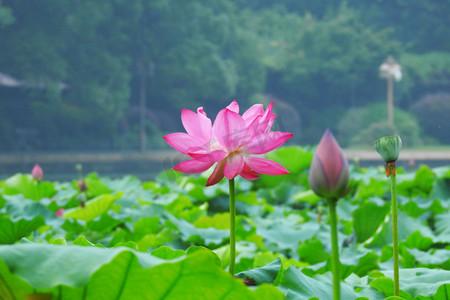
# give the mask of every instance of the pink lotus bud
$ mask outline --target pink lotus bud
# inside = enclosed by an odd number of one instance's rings
[[[337,198],[344,196],[348,193],[349,169],[347,160],[344,156],[340,147],[330,130],[327,129],[322,138],[318,146],[310,168],[309,179],[310,186],[315,193],[320,196],[328,199]]]
[[[33,168],[31,172],[31,174],[32,178],[39,181],[43,179],[43,171],[39,164],[36,164]]]
[[[64,214],[64,210],[65,209],[61,208],[55,213],[55,216],[60,217],[58,216],[62,216]]]

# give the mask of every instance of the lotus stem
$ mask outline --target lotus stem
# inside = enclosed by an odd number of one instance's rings
[[[395,165],[395,161],[392,166],[393,170],[390,175],[391,181],[391,191],[392,213],[393,239],[393,248],[394,280],[394,296],[400,296],[399,293],[400,290],[399,285],[399,257],[398,234],[398,228],[397,197],[396,178]]]
[[[234,277],[235,261],[236,242],[235,221],[236,210],[235,207],[235,185],[234,178],[229,180],[229,186],[230,208],[230,256],[229,273]]]
[[[338,198],[331,198],[326,200],[328,201],[330,212],[331,235],[332,245],[332,261],[333,283],[333,300],[340,300],[340,272],[339,249],[338,243],[337,224],[337,218],[336,207]]]

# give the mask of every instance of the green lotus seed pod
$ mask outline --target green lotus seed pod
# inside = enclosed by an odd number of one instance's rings
[[[383,137],[379,139],[374,143],[376,151],[380,154],[382,158],[385,162],[389,162],[396,161],[402,148],[402,141],[400,137],[401,136],[392,136],[388,137]]]

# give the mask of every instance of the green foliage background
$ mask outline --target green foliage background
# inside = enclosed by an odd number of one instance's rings
[[[138,139],[138,108],[141,89],[145,85],[147,106],[146,116],[150,147],[159,148],[161,134],[179,129],[179,112],[181,108],[195,109],[198,105],[213,113],[236,98],[244,107],[262,98],[266,102],[276,99],[279,112],[287,111],[297,113],[285,125],[285,129],[296,133],[297,142],[314,144],[326,126],[336,130],[343,112],[350,108],[359,108],[384,99],[386,83],[378,77],[378,67],[390,53],[403,65],[404,80],[396,85],[395,103],[406,111],[425,94],[449,91],[450,47],[447,34],[449,7],[447,1],[368,1],[344,0],[329,2],[282,0],[247,1],[237,0],[177,0],[131,1],[119,0],[53,1],[1,0],[0,5],[0,38],[3,42],[0,51],[0,72],[21,80],[21,87],[0,86],[0,145],[0,150],[111,149],[136,148]],[[424,135],[434,133],[428,126],[423,126]]]

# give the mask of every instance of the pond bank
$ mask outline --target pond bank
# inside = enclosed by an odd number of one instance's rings
[[[118,177],[127,174],[133,174],[144,180],[154,178],[156,174],[163,170],[169,169],[187,157],[175,151],[158,150],[160,151],[138,152],[84,152],[71,153],[67,152],[51,153],[6,153],[0,154],[0,178],[8,177],[16,173],[28,173],[36,163],[40,164],[43,168],[47,179],[57,179],[62,180],[75,179],[78,175],[75,169],[75,164],[82,164],[84,174],[95,171],[104,176]],[[450,151],[446,150],[403,150],[400,155],[399,162],[402,165],[415,165],[426,164],[434,167],[448,165],[450,162]],[[351,162],[358,158],[362,166],[374,165],[382,161],[375,150],[344,150],[345,155]]]

